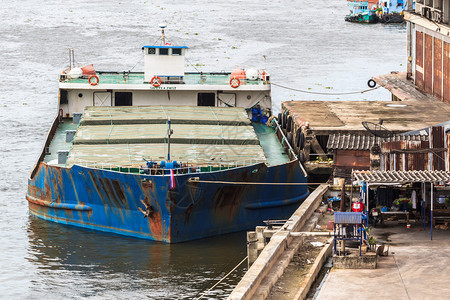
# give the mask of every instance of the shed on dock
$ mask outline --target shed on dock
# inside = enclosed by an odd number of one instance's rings
[[[293,144],[294,149],[303,160],[308,171],[312,175],[331,173],[336,162],[345,160],[344,155],[341,160],[336,156],[340,153],[333,153],[333,147],[327,148],[330,136],[342,135],[367,136],[367,132],[362,125],[363,120],[376,123],[383,119],[385,125],[392,133],[399,134],[432,126],[437,123],[448,121],[450,114],[450,106],[440,101],[424,96],[411,85],[404,88],[409,90],[409,97],[403,97],[405,101],[288,101],[282,102],[282,114],[289,116],[292,124],[284,127],[285,131],[290,131],[294,137],[299,136],[301,132],[304,137],[304,143],[298,143],[295,138]],[[362,159],[362,164],[367,164],[367,160]],[[364,145],[364,151],[370,151]],[[351,148],[350,143],[346,148]],[[334,161],[330,165],[330,159]]]

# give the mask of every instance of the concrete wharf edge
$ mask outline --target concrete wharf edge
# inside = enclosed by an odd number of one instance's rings
[[[290,242],[288,238],[290,232],[294,232],[299,230],[304,226],[306,222],[320,205],[322,201],[322,197],[328,188],[328,185],[322,184],[311,193],[308,197],[294,213],[282,228],[276,233],[272,237],[269,243],[267,244],[251,267],[245,274],[228,298],[230,300],[251,299],[263,279],[269,272],[277,261],[280,256],[285,250]],[[272,287],[277,281],[269,283]]]
[[[307,274],[305,279],[302,283],[299,289],[293,299],[296,300],[302,300],[306,298],[310,289],[312,285],[316,279],[325,262],[332,253],[333,248],[333,244],[334,236],[327,240],[327,243],[316,258],[314,263]]]

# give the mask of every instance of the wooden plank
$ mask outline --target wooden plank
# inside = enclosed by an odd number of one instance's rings
[[[429,35],[425,34],[425,40],[424,61],[424,91],[427,93],[432,94],[433,80],[433,72],[432,68],[433,58],[433,37]]]
[[[442,40],[437,38],[434,38],[434,50],[433,71],[433,95],[440,99],[442,98],[442,51],[443,47],[442,46]]]
[[[443,61],[443,76],[444,80],[443,91],[443,101],[449,104],[450,104],[450,43],[444,42]]]
[[[421,89],[425,88],[424,87],[424,83],[423,64],[423,33],[421,32],[416,31],[416,62],[415,75],[415,79],[416,85]]]

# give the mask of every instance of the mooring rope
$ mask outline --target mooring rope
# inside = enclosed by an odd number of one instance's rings
[[[333,93],[317,92],[310,91],[298,89],[293,88],[270,82],[270,84],[278,87],[294,91],[311,94],[324,95],[343,95],[356,94],[360,94],[378,89],[380,86],[373,88],[360,91],[348,92]]]
[[[228,273],[223,277],[216,283],[210,288],[202,293],[199,297],[195,298],[197,300],[202,298],[210,291],[223,281],[225,279],[232,273],[244,262],[248,259],[248,256],[245,257],[245,258]]]

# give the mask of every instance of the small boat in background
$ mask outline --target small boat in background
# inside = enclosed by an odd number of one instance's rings
[[[379,22],[384,23],[403,23],[404,21],[403,11],[406,9],[406,1],[402,0],[379,0],[379,6],[377,10],[378,18],[379,18]]]
[[[350,14],[345,16],[345,21],[351,22],[364,23],[404,23],[403,11],[406,7],[406,1],[402,0],[372,0],[362,1],[352,0],[347,3],[350,9]]]
[[[351,22],[364,23],[378,23],[378,18],[376,13],[377,5],[375,4],[371,5],[368,1],[348,1],[348,5],[350,9],[350,14],[345,17],[345,21]]]

